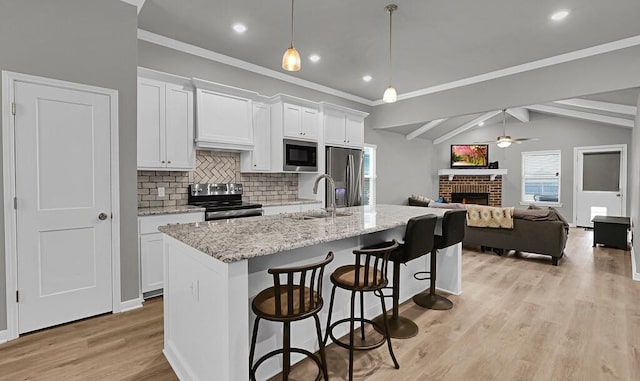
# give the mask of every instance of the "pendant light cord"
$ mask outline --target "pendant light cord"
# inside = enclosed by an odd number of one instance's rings
[[[391,86],[392,82],[392,71],[393,73],[392,66],[392,30],[393,32],[392,23],[392,18],[393,10],[391,9],[389,11],[390,19],[390,23],[389,44],[389,86]]]
[[[294,37],[294,0],[292,0],[291,3],[292,3],[291,12],[291,40],[290,47],[293,47]]]

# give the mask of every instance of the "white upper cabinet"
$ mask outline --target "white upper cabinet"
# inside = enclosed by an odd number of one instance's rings
[[[192,82],[196,88],[196,106],[197,110],[196,131],[196,148],[203,149],[215,149],[237,151],[250,151],[254,149],[253,124],[253,103],[263,98],[258,93],[226,85],[193,78]]]
[[[319,134],[319,114],[317,109],[306,107],[285,102],[280,102],[276,107],[282,107],[282,133],[285,138],[289,138],[301,140],[317,141]]]
[[[184,88],[178,85],[166,84],[166,111],[165,115],[166,125],[166,146],[167,168],[174,169],[191,169],[195,168],[194,124],[193,112],[194,108],[193,103],[193,90]]]
[[[271,169],[271,133],[270,106],[260,102],[253,102],[253,137],[254,143],[252,152],[241,152],[241,172],[269,172]]]
[[[325,144],[328,145],[341,147],[362,148],[364,144],[364,119],[368,114],[354,110],[352,110],[329,104],[323,104]]]
[[[253,115],[252,100],[244,97],[198,88],[197,93],[197,129],[196,144],[198,148],[242,150],[251,150],[253,146],[253,132],[252,123]]]
[[[347,114],[345,120],[345,134],[346,146],[361,148],[364,146],[364,118],[359,116],[351,115]]]
[[[188,87],[145,78],[138,78],[138,87],[137,164],[138,169],[157,170],[192,170],[195,166],[195,159],[193,139],[193,91]]]

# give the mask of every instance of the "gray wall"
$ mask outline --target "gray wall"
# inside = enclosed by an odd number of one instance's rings
[[[119,91],[119,117],[121,252],[121,270],[122,301],[139,297],[139,284],[137,246],[136,123],[137,17],[136,8],[120,1],[88,0],[61,0],[53,1],[31,0],[1,0],[0,5],[0,69],[115,89]],[[0,244],[0,330],[6,329],[5,292],[4,244]],[[0,241],[4,243],[4,225],[0,230]]]
[[[144,41],[138,41],[138,54],[139,66],[189,78],[193,77],[257,92],[262,95],[269,96],[282,93],[314,101],[324,101],[367,112],[371,112],[371,107],[290,83],[227,65]]]
[[[489,149],[490,161],[499,161],[499,167],[508,169],[508,173],[503,179],[503,205],[520,207],[521,179],[521,153],[528,151],[561,150],[561,202],[563,206],[558,208],[561,213],[569,222],[573,222],[573,193],[574,147],[616,144],[627,144],[627,151],[628,157],[632,151],[631,141],[632,129],[612,126],[580,120],[535,113],[531,113],[531,121],[527,123],[515,122],[511,119],[506,126],[507,134],[516,137],[536,137],[541,140],[515,144],[505,149],[498,148],[495,144],[490,144]],[[465,144],[481,141],[491,140],[502,134],[502,124],[495,124],[490,126],[478,127],[455,137],[434,147],[432,167],[432,174],[434,181],[433,194],[436,195],[438,190],[437,169],[449,168],[449,160],[450,144]],[[629,171],[628,180],[628,189],[630,189],[631,173]],[[628,197],[627,204],[629,209],[630,201]]]
[[[632,219],[633,227],[633,236],[635,242],[635,237],[640,237],[640,97],[637,103],[639,111],[636,116],[635,127],[633,131],[631,140],[633,145],[638,148],[632,151],[630,164],[632,176],[630,176],[629,180],[631,200],[631,211],[630,215]],[[636,264],[635,273],[640,273],[640,246],[638,250],[634,248],[635,260]]]
[[[378,145],[376,152],[377,178],[376,182],[377,192],[377,203],[384,204],[406,204],[409,196],[413,194],[429,195],[433,186],[431,156],[433,145],[430,141],[422,139],[416,139],[409,141],[402,135],[381,130],[375,130],[368,127],[365,130],[365,143]]]

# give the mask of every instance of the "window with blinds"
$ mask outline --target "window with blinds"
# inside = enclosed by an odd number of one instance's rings
[[[544,151],[522,152],[522,193],[521,200],[526,203],[547,204],[556,204],[560,202],[561,180],[561,153],[558,149],[557,151]]]
[[[376,146],[372,145],[365,145],[364,150],[364,161],[363,196],[363,205],[373,205],[377,202],[375,200],[376,183]]]

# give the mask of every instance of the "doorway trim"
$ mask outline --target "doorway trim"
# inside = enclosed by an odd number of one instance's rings
[[[578,147],[574,147],[574,175],[573,198],[573,225],[577,227],[577,200],[578,186],[582,172],[583,171],[578,171],[578,159],[580,154],[585,153],[592,153],[605,152],[620,151],[621,155],[621,174],[620,185],[622,196],[622,211],[625,215],[627,212],[627,179],[628,175],[627,168],[627,144],[615,144],[613,145],[590,146]]]
[[[5,236],[4,244],[5,252],[6,298],[7,325],[6,340],[12,340],[18,338],[18,305],[16,301],[17,279],[17,212],[14,208],[16,165],[15,160],[15,121],[12,114],[15,82],[24,82],[94,93],[108,96],[110,105],[110,146],[111,164],[110,168],[112,217],[111,252],[112,260],[112,313],[121,312],[120,253],[120,230],[119,163],[119,125],[118,94],[117,90],[24,74],[2,70],[2,127],[4,212]]]

